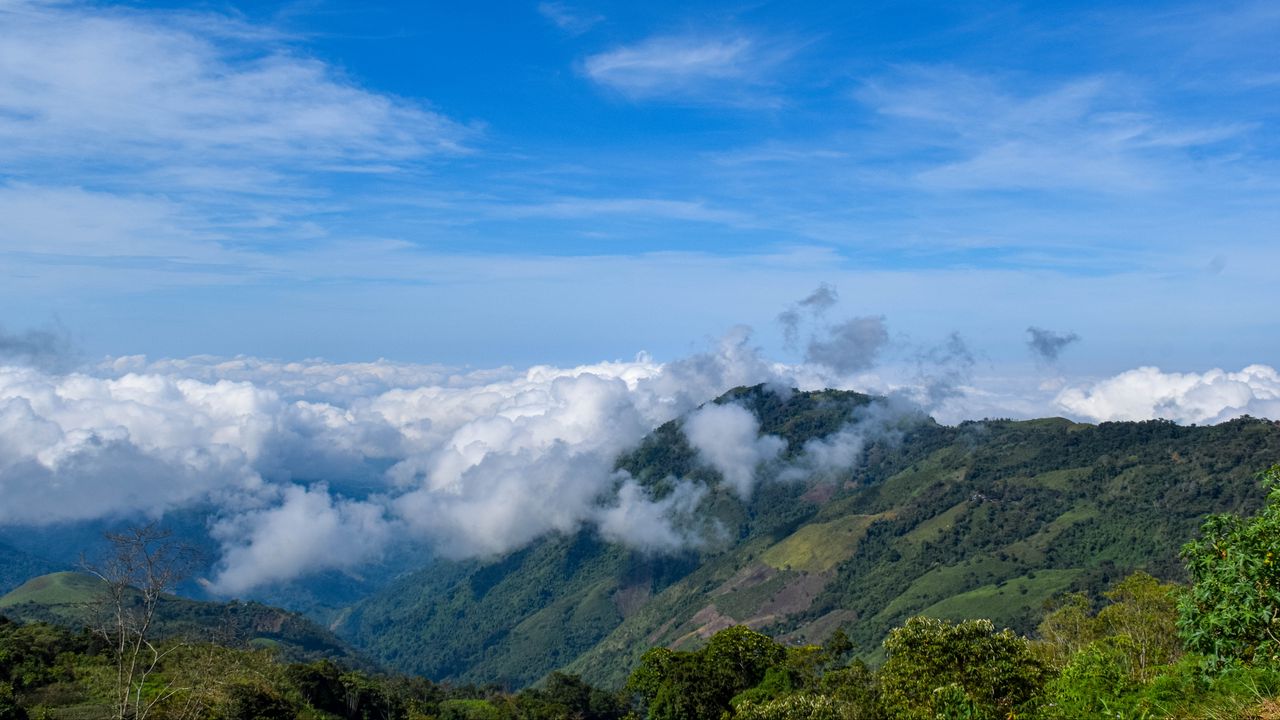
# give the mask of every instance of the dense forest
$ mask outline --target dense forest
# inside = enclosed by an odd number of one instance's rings
[[[512,693],[498,687],[438,684],[425,679],[355,670],[329,659],[300,663],[285,662],[273,651],[170,638],[148,651],[155,670],[120,693],[122,649],[101,632],[76,631],[42,622],[0,621],[0,719],[141,717],[225,720],[327,719],[549,720],[553,718],[681,720],[780,720],[1070,718],[1268,718],[1280,716],[1280,640],[1274,628],[1280,621],[1280,465],[1262,475],[1267,501],[1255,515],[1219,514],[1204,520],[1200,535],[1181,548],[1188,584],[1167,583],[1139,571],[1114,583],[1097,603],[1081,592],[1056,595],[1030,638],[981,618],[956,621],[917,616],[894,628],[882,643],[883,661],[872,666],[853,656],[854,644],[839,630],[820,645],[785,644],[741,625],[722,629],[693,651],[657,646],[644,653],[621,688],[595,688],[574,675],[554,671],[535,686]]]

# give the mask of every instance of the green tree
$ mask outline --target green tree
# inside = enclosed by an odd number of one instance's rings
[[[1135,702],[1134,691],[1140,687],[1132,661],[1137,654],[1128,635],[1097,640],[1073,655],[1057,677],[1047,684],[1045,716],[1052,719],[1071,720],[1082,718],[1118,717],[1117,713],[1131,708]]]
[[[1048,657],[1055,667],[1061,668],[1077,653],[1100,637],[1099,623],[1092,613],[1089,598],[1083,593],[1074,592],[1062,596],[1054,601],[1055,608],[1047,613],[1037,628],[1037,634]]]
[[[799,693],[760,703],[743,703],[734,716],[736,720],[844,720],[859,717],[855,709],[839,699],[826,695],[810,693]]]
[[[990,620],[970,620],[954,624],[947,621],[923,617],[912,617],[904,626],[894,629],[883,643],[889,656],[879,674],[880,689],[886,710],[894,718],[934,718],[940,713],[947,717],[960,703],[954,688],[935,693],[939,689],[955,684],[966,695],[975,709],[975,717],[992,716],[1005,717],[1037,694],[1047,677],[1047,667],[1032,652],[1029,641],[1007,629],[997,632]]]
[[[227,700],[220,715],[228,720],[283,720],[297,717],[297,711],[272,688],[265,684],[254,682],[238,682],[227,687]]]
[[[731,711],[730,702],[736,695],[761,683],[770,669],[786,662],[786,650],[767,636],[742,626],[736,626],[715,633],[704,648],[694,652],[674,651],[663,648],[656,648],[646,652],[628,680],[627,689],[639,695],[647,710],[649,720],[718,720],[722,714]]]
[[[1211,515],[1203,524],[1201,538],[1184,545],[1182,555],[1194,583],[1178,602],[1178,627],[1188,649],[1207,656],[1211,665],[1219,667],[1232,661],[1274,664],[1280,661],[1280,464],[1262,473],[1261,481],[1267,493],[1264,506],[1256,515],[1246,518],[1231,514]]]
[[[0,682],[0,720],[27,720],[27,714],[23,708],[19,706],[13,694],[12,687],[6,682]]]
[[[1178,586],[1171,583],[1163,584],[1146,572],[1136,571],[1103,594],[1112,602],[1098,613],[1097,620],[1105,636],[1129,638],[1125,646],[1130,654],[1129,662],[1135,680],[1145,681],[1151,677],[1155,668],[1173,663],[1181,652],[1181,645],[1177,633],[1177,604]]]

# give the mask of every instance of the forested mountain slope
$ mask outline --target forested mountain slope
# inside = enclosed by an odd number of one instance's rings
[[[338,631],[392,667],[434,678],[524,685],[561,666],[601,684],[618,684],[648,646],[693,647],[718,630],[740,622],[796,642],[818,641],[841,626],[868,657],[876,652],[886,631],[919,612],[946,618],[987,617],[1025,632],[1032,629],[1049,597],[1074,588],[1095,593],[1135,567],[1169,579],[1182,576],[1177,551],[1210,511],[1252,511],[1262,499],[1254,474],[1280,458],[1280,425],[1246,418],[1210,427],[1183,427],[1166,422],[1079,424],[1060,419],[976,422],[948,428],[863,395],[835,392],[777,394],[759,386],[733,391],[716,402],[738,402],[759,417],[762,431],[787,440],[784,460],[801,456],[806,441],[861,427],[865,444],[849,466],[802,480],[765,482],[747,503],[728,490],[688,445],[678,421],[663,426],[618,464],[661,496],[670,477],[693,479],[712,487],[700,510],[723,530],[713,541],[679,554],[656,557],[605,542],[590,532],[546,538],[523,550],[486,562],[439,563],[403,578],[353,608]]]
[[[6,593],[20,585],[28,579],[34,576],[50,572],[58,568],[56,564],[0,541],[0,594]]]

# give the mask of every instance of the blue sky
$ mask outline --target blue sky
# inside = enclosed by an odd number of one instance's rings
[[[680,356],[736,324],[749,324],[770,356],[790,358],[776,316],[826,282],[840,294],[832,316],[882,315],[902,348],[939,342],[954,330],[992,366],[1031,368],[1028,326],[1079,334],[1059,360],[1068,373],[1105,374],[1144,364],[1188,371],[1274,362],[1280,339],[1275,268],[1280,257],[1280,132],[1280,8],[1273,3],[1105,4],[879,3],[89,3],[0,0],[0,323],[7,331],[60,326],[88,356],[210,354],[346,360],[377,358],[475,365],[586,362],[649,351],[661,360]]]

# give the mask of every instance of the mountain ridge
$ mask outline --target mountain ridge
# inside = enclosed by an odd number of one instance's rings
[[[806,444],[848,429],[877,412],[856,462],[801,482],[764,482],[745,502],[723,486],[716,472],[700,461],[675,421],[658,428],[617,463],[659,497],[673,477],[703,483],[711,490],[699,510],[727,528],[727,542],[669,556],[652,556],[605,542],[590,531],[548,537],[500,558],[438,564],[406,576],[356,605],[338,632],[393,667],[442,679],[525,686],[557,668],[579,673],[594,683],[616,685],[648,646],[692,647],[726,624],[744,623],[798,643],[820,641],[838,626],[846,630],[867,659],[874,659],[880,639],[894,624],[921,610],[953,618],[980,607],[999,622],[1030,632],[1045,601],[1066,589],[1096,593],[1128,570],[1142,568],[1169,579],[1182,576],[1176,551],[1208,512],[1252,510],[1262,499],[1252,475],[1280,456],[1280,424],[1247,418],[1215,426],[1185,427],[1162,421],[1091,425],[1060,418],[981,421],[945,427],[920,414],[896,411],[883,399],[835,391],[777,393],[759,386],[732,390],[715,402],[733,402],[753,411],[763,432],[785,437],[784,460],[800,457]]]

